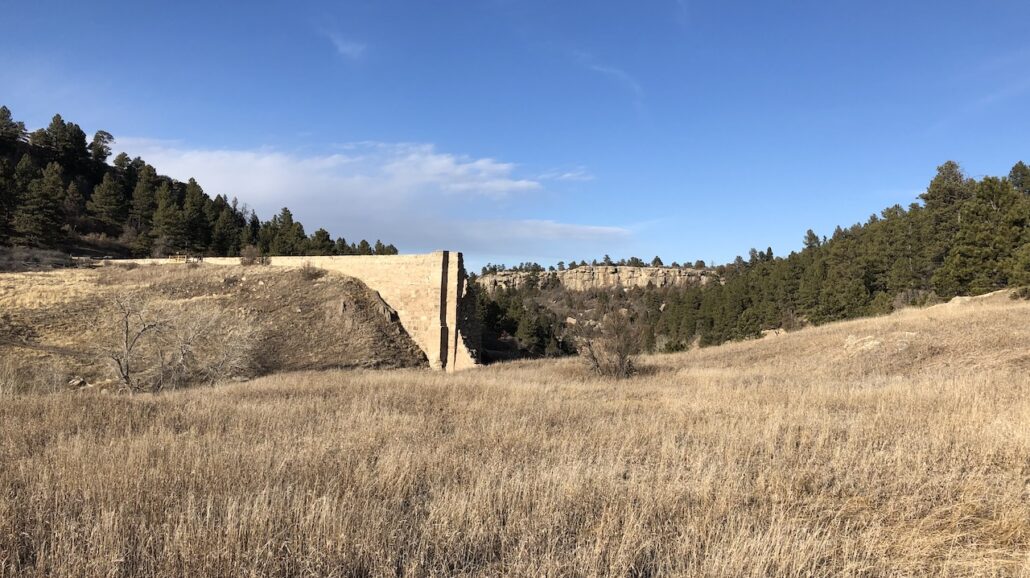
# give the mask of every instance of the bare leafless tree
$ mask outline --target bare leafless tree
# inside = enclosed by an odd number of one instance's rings
[[[139,383],[135,376],[137,371],[135,362],[145,337],[159,332],[168,325],[166,320],[155,317],[147,305],[146,301],[136,296],[118,296],[113,299],[113,313],[115,317],[116,346],[108,350],[107,355],[114,363],[118,378],[127,391],[133,392],[138,390]]]
[[[633,375],[635,371],[634,358],[640,347],[640,336],[628,310],[612,308],[605,312],[599,322],[581,324],[576,337],[577,347],[581,356],[591,371],[601,376],[622,379]]]

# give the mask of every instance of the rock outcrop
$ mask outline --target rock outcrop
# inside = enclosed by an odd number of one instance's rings
[[[513,288],[521,288],[535,278],[537,283],[542,285],[547,283],[552,279],[566,289],[576,291],[599,289],[645,287],[652,283],[655,287],[685,287],[705,285],[712,282],[718,282],[719,278],[715,272],[707,269],[653,267],[606,266],[583,266],[562,271],[533,273],[513,271],[504,271],[483,275],[477,279],[477,285],[489,293],[500,289]]]

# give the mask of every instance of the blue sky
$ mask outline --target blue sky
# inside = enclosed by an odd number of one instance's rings
[[[349,239],[381,238],[410,253],[445,248],[465,251],[469,263],[539,261],[661,255],[667,261],[727,261],[755,246],[784,254],[798,247],[807,227],[825,235],[893,204],[912,202],[944,160],[957,159],[970,175],[1005,174],[1018,159],[1030,160],[1030,3],[1023,1],[810,1],[782,2],[677,0],[570,2],[529,0],[316,2],[33,2],[7,2],[0,46],[0,100],[32,128],[44,126],[56,111],[90,131],[104,128],[117,137],[116,149],[140,156],[174,178],[196,177],[210,194],[237,196],[266,217],[285,204],[312,230],[320,226]]]

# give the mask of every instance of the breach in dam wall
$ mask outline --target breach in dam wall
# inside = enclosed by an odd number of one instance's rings
[[[270,257],[269,266],[300,267],[306,264],[356,278],[378,293],[387,304],[396,311],[401,324],[426,355],[433,369],[451,371],[472,367],[477,364],[476,352],[477,346],[470,338],[475,338],[475,331],[466,305],[467,281],[461,252],[439,251],[428,254],[414,255],[360,256],[318,256]],[[205,258],[203,263],[218,265],[240,265],[240,258]],[[134,262],[166,264],[171,262],[164,259],[141,259]]]

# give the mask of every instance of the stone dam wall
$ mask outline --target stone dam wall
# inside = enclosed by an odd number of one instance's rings
[[[719,276],[713,271],[701,269],[685,268],[610,266],[583,266],[562,271],[533,273],[513,271],[504,271],[483,275],[477,279],[477,285],[489,293],[502,289],[523,287],[535,275],[538,283],[543,283],[551,274],[565,290],[582,291],[598,289],[645,287],[652,283],[655,287],[682,287],[699,286],[714,282],[719,282]]]
[[[356,278],[378,293],[387,304],[396,311],[401,324],[426,355],[433,369],[451,371],[477,366],[476,351],[478,345],[472,339],[478,337],[466,305],[467,281],[461,252],[439,251],[429,254],[377,256],[317,256],[271,257],[269,266],[300,267],[306,264]],[[240,265],[240,258],[204,258],[203,263],[209,265]],[[138,259],[131,261],[142,264],[176,265],[174,261],[163,259]]]

